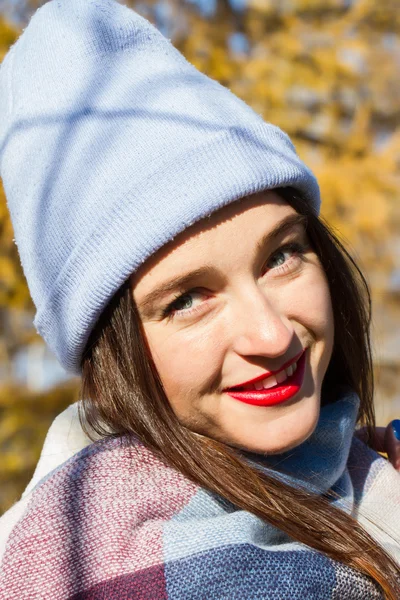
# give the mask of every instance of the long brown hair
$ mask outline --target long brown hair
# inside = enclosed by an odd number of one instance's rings
[[[232,448],[216,440],[194,433],[180,424],[168,401],[146,345],[139,316],[128,281],[113,298],[91,335],[82,360],[81,422],[88,435],[124,435],[131,439],[138,438],[166,463],[182,473],[195,483],[221,496],[239,508],[250,512],[286,533],[292,538],[367,575],[381,588],[389,600],[396,600],[400,571],[396,564],[378,543],[374,541],[357,521],[332,505],[327,497],[315,496],[261,473],[249,464]],[[365,279],[351,257],[329,227],[313,213],[306,201],[292,188],[276,190],[298,213],[306,215],[309,239],[321,262],[329,283],[334,315],[335,337],[333,353],[323,384],[322,395],[324,402],[335,401],[331,391],[339,384],[350,386],[360,397],[359,423],[368,426],[371,435],[375,424],[373,404],[373,376],[369,332],[370,322],[370,295]]]

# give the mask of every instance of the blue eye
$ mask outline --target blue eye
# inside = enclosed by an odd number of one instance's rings
[[[191,310],[196,310],[204,299],[204,295],[200,292],[193,290],[176,297],[163,311],[163,317],[171,316],[175,313],[189,313],[193,311]]]
[[[301,255],[305,252],[305,247],[297,243],[291,243],[280,248],[274,253],[272,255],[268,261],[267,260],[266,267],[269,269],[274,269],[283,265],[294,255]]]
[[[284,263],[286,259],[285,254],[289,251],[285,250],[287,251],[280,251],[275,254],[273,258],[269,261],[268,261],[267,265],[269,268],[273,268],[276,266],[279,266]],[[270,263],[275,263],[275,265],[273,264]]]
[[[191,308],[193,304],[193,298],[191,294],[186,294],[181,296],[171,305],[174,310],[186,310]]]

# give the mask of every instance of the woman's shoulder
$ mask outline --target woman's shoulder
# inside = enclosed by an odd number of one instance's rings
[[[54,421],[46,437],[41,456],[32,479],[21,498],[0,520],[0,556],[4,561],[14,552],[20,552],[23,547],[31,548],[37,539],[49,538],[49,545],[62,543],[72,528],[91,530],[92,535],[99,525],[94,515],[102,515],[104,528],[114,528],[116,520],[124,521],[128,518],[132,523],[126,525],[126,531],[140,524],[141,520],[168,519],[173,511],[193,495],[195,486],[182,475],[166,465],[152,452],[136,440],[129,440],[125,437],[112,437],[91,442],[80,429],[76,405],[70,407]]]
[[[393,510],[400,511],[400,474],[392,465],[389,461],[356,437],[354,437],[352,443],[347,465],[349,474],[353,485],[355,505],[373,505],[374,503],[382,509],[381,502],[390,499]]]
[[[21,503],[24,509],[21,518],[36,511],[48,519],[52,518],[53,513],[59,515],[62,508],[68,514],[69,508],[73,503],[75,515],[77,507],[94,505],[100,500],[103,504],[118,497],[126,506],[139,503],[141,498],[151,496],[155,502],[162,489],[168,489],[172,496],[183,489],[193,488],[194,484],[189,483],[183,475],[166,465],[149,449],[138,440],[122,436],[112,436],[91,442],[81,431],[80,437],[66,447],[66,440],[60,438],[56,444],[51,443],[60,430],[61,421],[68,422],[66,417],[76,419],[76,407],[71,407],[58,417],[58,423],[54,422],[48,433],[41,456],[32,479],[23,494],[21,500],[4,515],[0,521],[12,513],[16,514],[16,507]],[[69,436],[78,434],[70,429]],[[70,497],[75,499],[72,504],[68,503]],[[57,444],[58,451],[54,452]]]
[[[348,471],[352,481],[354,493],[355,516],[368,532],[382,544],[394,557],[400,563],[400,474],[394,468],[391,463],[358,439],[354,437],[348,461]]]
[[[21,513],[7,539],[0,576],[0,589],[13,589],[21,585],[21,599],[39,591],[38,585],[49,592],[54,588],[53,573],[63,573],[63,566],[78,558],[72,556],[79,546],[79,560],[84,562],[93,575],[93,584],[107,573],[123,572],[125,562],[129,559],[139,569],[147,569],[160,562],[160,557],[156,550],[161,543],[163,525],[187,504],[196,491],[196,487],[182,475],[166,465],[152,452],[136,441],[119,437],[99,440],[86,446],[48,474],[22,499]],[[74,578],[68,577],[59,582],[63,590],[57,589],[58,597],[70,597],[73,592]],[[145,540],[154,542],[147,549]]]

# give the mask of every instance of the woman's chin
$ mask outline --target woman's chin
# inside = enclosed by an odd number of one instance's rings
[[[242,420],[239,427],[233,429],[229,432],[225,429],[225,436],[217,436],[227,444],[245,451],[261,454],[280,454],[293,449],[307,440],[312,434],[317,426],[319,415],[319,402],[312,403],[309,397],[301,410],[291,412],[285,415],[277,416],[273,419],[263,421],[261,417],[257,422]]]

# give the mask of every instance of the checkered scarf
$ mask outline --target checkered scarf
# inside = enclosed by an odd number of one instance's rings
[[[127,444],[124,438],[102,440],[90,445],[42,480],[33,493],[28,507],[9,538],[0,575],[0,600],[98,600],[102,599],[173,600],[235,600],[265,599],[272,600],[369,600],[383,598],[373,583],[361,574],[291,539],[285,534],[251,514],[237,508],[206,490],[199,487],[161,461],[140,443]],[[339,504],[352,513],[370,483],[366,480],[385,466],[386,462],[352,436],[357,415],[358,400],[349,394],[335,403],[323,408],[317,429],[309,440],[293,451],[260,463],[260,468],[281,466],[287,479],[304,484],[317,494],[333,489],[340,494]]]

